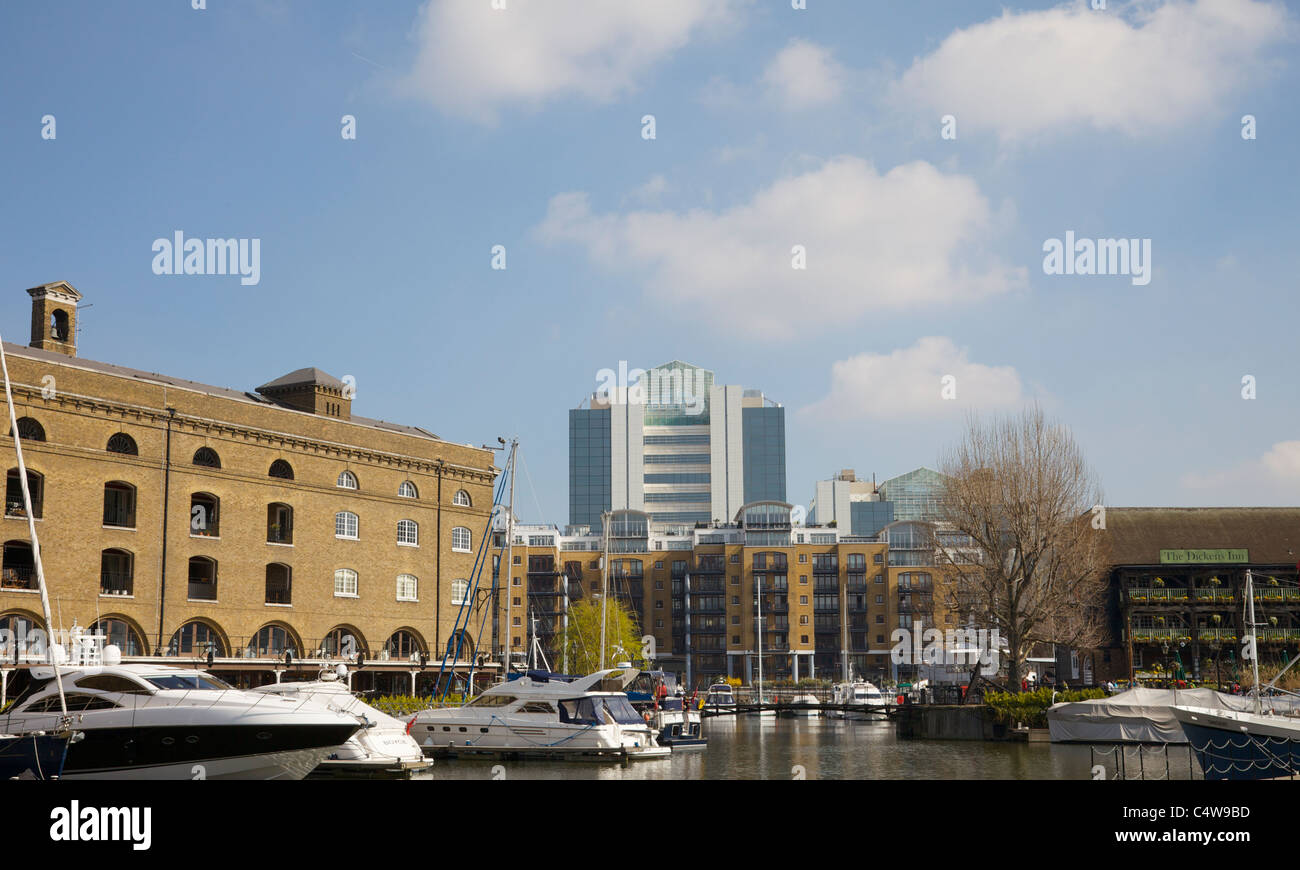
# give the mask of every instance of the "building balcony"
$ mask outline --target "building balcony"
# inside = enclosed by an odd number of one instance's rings
[[[719,578],[695,579],[691,584],[690,592],[693,594],[725,594],[726,588],[723,578]]]
[[[1198,588],[1193,591],[1197,603],[1231,603],[1236,601],[1237,597],[1235,591],[1231,589],[1211,588]],[[1129,590],[1132,592],[1142,590]],[[1166,590],[1156,590],[1159,591],[1168,591]]]
[[[1149,628],[1135,627],[1130,629],[1130,636],[1133,643],[1176,644],[1180,642],[1189,643],[1192,639],[1192,634],[1199,630],[1183,627],[1171,627]]]
[[[1187,603],[1190,599],[1189,589],[1180,588],[1142,587],[1128,589],[1128,600],[1132,603],[1146,604]],[[1226,600],[1215,598],[1207,598],[1211,601]],[[1201,590],[1208,592],[1213,592],[1218,590]]]

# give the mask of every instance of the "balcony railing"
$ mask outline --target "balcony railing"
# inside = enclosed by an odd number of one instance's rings
[[[0,573],[0,588],[11,589],[38,589],[38,583],[34,566],[20,566],[5,566]]]
[[[1193,634],[1197,630],[1186,627],[1174,627],[1150,628],[1134,627],[1130,629],[1132,641],[1136,643],[1168,643],[1190,642]]]
[[[217,601],[217,587],[215,582],[203,582],[189,581],[188,586],[188,597],[190,600],[203,601]]]
[[[101,584],[100,595],[131,595],[133,587],[132,574],[125,572],[101,572]]]
[[[1138,603],[1185,603],[1189,601],[1189,590],[1182,588],[1138,587],[1128,589],[1129,602]],[[1206,600],[1224,600],[1211,598]]]
[[[1208,588],[1199,588],[1195,590],[1195,598],[1197,602],[1223,602],[1230,603],[1236,601],[1236,595],[1234,590],[1230,589]]]

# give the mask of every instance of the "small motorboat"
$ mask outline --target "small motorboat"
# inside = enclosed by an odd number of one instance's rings
[[[801,718],[815,718],[819,716],[819,711],[818,706],[821,702],[816,696],[809,694],[802,694],[794,697],[791,702],[794,709],[790,712],[794,717]]]
[[[407,734],[405,722],[369,706],[349,690],[345,682],[347,668],[340,664],[337,670],[323,670],[316,681],[277,683],[256,688],[250,691],[277,695],[281,697],[302,700],[325,709],[340,711],[361,718],[366,724],[363,728],[328,754],[312,775],[350,773],[392,775],[402,776],[430,767],[432,762],[425,757],[418,743]]]
[[[462,707],[424,709],[410,720],[408,731],[427,755],[467,755],[484,754],[517,757],[636,760],[666,757],[672,750],[659,744],[653,728],[629,701],[624,689],[639,672],[634,669],[615,668],[579,678],[533,671],[489,688]]]

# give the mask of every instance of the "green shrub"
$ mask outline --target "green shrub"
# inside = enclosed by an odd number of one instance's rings
[[[1024,723],[1034,728],[1047,727],[1046,711],[1053,703],[1072,702],[1108,697],[1103,689],[1075,690],[1055,693],[1055,702],[1052,689],[1044,687],[1034,691],[1018,693],[988,692],[984,695],[985,704],[992,710],[996,721],[1009,724]]]
[[[449,694],[445,701],[439,702],[431,697],[417,697],[406,695],[390,695],[374,697],[363,697],[364,702],[385,714],[396,717],[402,717],[411,715],[419,711],[439,706],[459,706],[463,701],[462,696],[457,694]]]

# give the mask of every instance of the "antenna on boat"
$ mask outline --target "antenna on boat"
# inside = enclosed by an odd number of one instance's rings
[[[3,349],[3,341],[0,337],[0,368],[3,372],[6,398],[16,454],[19,476],[31,541],[33,557],[47,633],[47,656],[53,668],[60,701],[60,708],[65,721],[67,717],[66,700],[54,643],[53,624],[48,594],[45,581],[40,546],[35,525],[30,491],[17,422],[7,365],[7,359]]]

